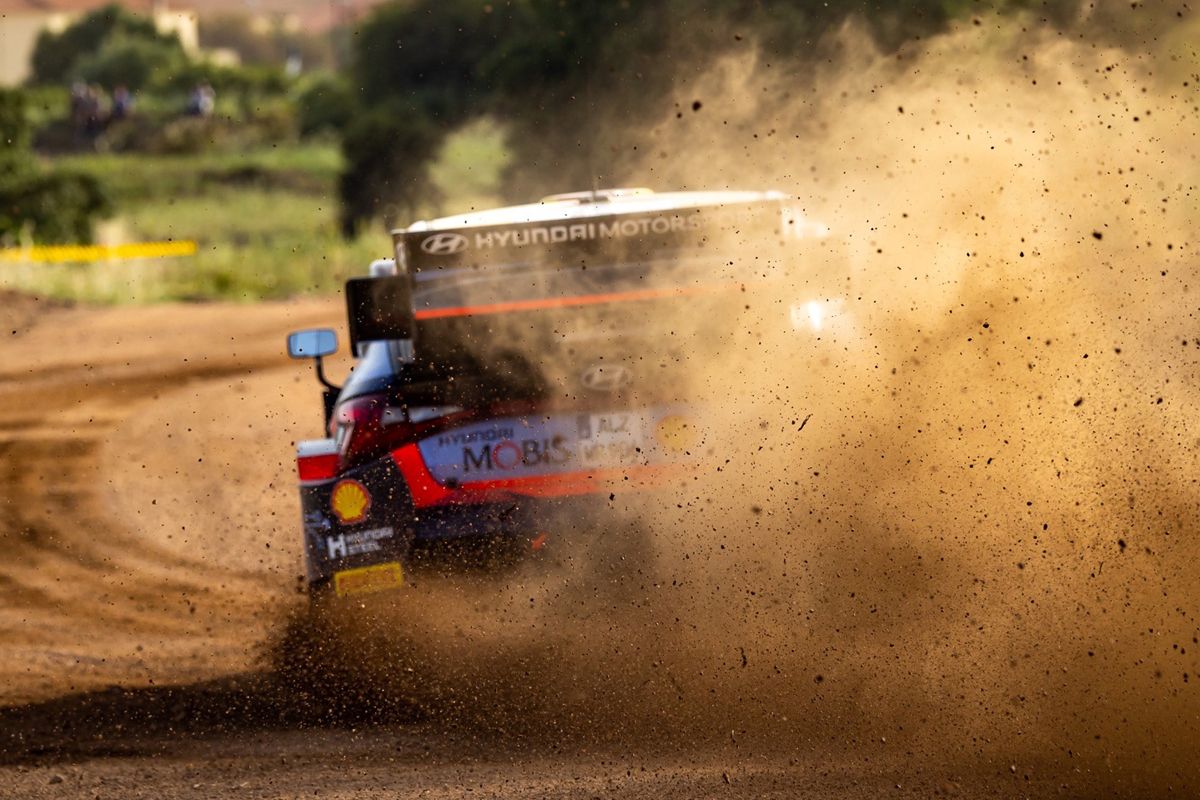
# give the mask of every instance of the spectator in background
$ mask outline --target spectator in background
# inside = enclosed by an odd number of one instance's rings
[[[211,85],[206,82],[201,87],[201,116],[208,117],[214,113],[215,109],[215,91]]]
[[[105,96],[102,88],[96,84],[89,85],[81,81],[73,83],[70,92],[70,121],[75,137],[75,147],[94,147],[96,140],[103,131],[108,121],[105,105]]]
[[[76,131],[82,131],[84,127],[84,120],[87,85],[80,81],[77,81],[72,84],[70,92],[70,116],[72,124]]]
[[[124,119],[131,115],[134,109],[134,98],[131,92],[123,85],[119,85],[113,90],[110,121],[116,121]]]
[[[185,110],[186,116],[199,116],[201,112],[201,87],[197,84],[193,88],[189,94],[188,101]]]
[[[303,60],[301,54],[293,50],[288,53],[285,65],[285,74],[290,78],[296,78],[303,72]]]
[[[93,141],[103,131],[105,120],[104,98],[103,89],[97,84],[88,85],[83,94],[83,100],[81,106],[82,130],[88,139]]]
[[[209,83],[202,83],[195,86],[190,94],[185,113],[189,116],[207,117],[211,116],[215,108],[215,92]]]

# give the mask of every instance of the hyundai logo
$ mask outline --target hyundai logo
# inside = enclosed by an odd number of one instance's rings
[[[620,364],[594,364],[586,369],[581,376],[581,383],[588,390],[599,392],[615,392],[627,386],[631,383],[633,375],[630,369]]]
[[[421,250],[430,255],[443,256],[455,255],[464,251],[468,246],[468,241],[465,236],[455,233],[439,233],[424,238],[420,245]]]

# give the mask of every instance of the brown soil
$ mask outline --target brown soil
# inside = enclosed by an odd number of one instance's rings
[[[625,717],[655,718],[654,711],[606,704],[600,685],[610,674],[600,669],[573,684],[590,697],[535,709],[524,722],[496,721],[492,708],[522,708],[468,668],[450,694],[474,713],[441,715],[426,702],[419,712],[401,690],[321,671],[320,661],[297,661],[287,648],[314,645],[286,625],[305,607],[296,590],[300,555],[290,444],[319,430],[317,385],[305,366],[288,364],[281,352],[286,329],[337,321],[339,304],[328,300],[252,306],[212,305],[114,309],[44,308],[9,339],[0,380],[0,658],[0,797],[293,797],[412,796],[579,797],[807,797],[1080,795],[1098,778],[1093,765],[1074,771],[1039,764],[1024,742],[996,747],[986,758],[962,759],[958,747],[910,746],[860,725],[861,715],[833,712],[810,741],[769,742],[697,713],[696,732],[668,715],[666,726],[626,725]],[[552,653],[500,666],[512,692],[515,675],[530,686],[528,669],[553,669]],[[552,635],[583,642],[601,621],[585,617],[565,623]],[[471,650],[445,650],[442,659],[470,658]],[[909,729],[921,726],[921,709],[912,709]],[[745,707],[757,708],[751,682]],[[954,739],[949,727],[929,738]],[[704,696],[686,702],[702,710]]]

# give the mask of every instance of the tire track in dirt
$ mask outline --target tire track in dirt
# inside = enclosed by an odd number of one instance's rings
[[[316,301],[283,305],[53,310],[11,342],[0,370],[0,600],[0,744],[0,797],[292,797],[310,793],[347,798],[385,792],[433,797],[853,797],[1006,796],[1053,793],[1055,775],[1000,769],[981,771],[858,741],[860,730],[794,754],[758,750],[730,733],[729,742],[570,741],[552,719],[532,736],[514,737],[468,724],[339,714],[345,696],[335,686],[303,697],[255,662],[262,646],[287,616],[299,547],[292,492],[289,440],[317,431],[317,388],[302,365],[285,370],[281,338],[286,329],[336,320],[335,303]],[[620,715],[588,713],[579,723],[622,734]],[[468,684],[463,701],[480,697]]]
[[[235,575],[201,558],[187,558],[150,536],[112,488],[147,481],[146,474],[185,457],[193,442],[152,437],[147,446],[159,455],[158,462],[135,465],[121,460],[131,444],[124,421],[149,414],[169,418],[182,398],[283,364],[282,336],[289,328],[336,320],[335,305],[325,300],[258,306],[185,306],[144,309],[49,309],[10,342],[0,377],[0,543],[7,555],[0,564],[0,680],[5,702],[27,701],[94,687],[185,680],[239,671],[251,663],[263,624],[246,628],[273,597],[261,580],[248,580],[254,569]],[[246,459],[287,457],[285,452],[240,454]],[[200,602],[214,596],[228,599],[221,604]],[[197,429],[191,439],[205,442],[205,432]]]

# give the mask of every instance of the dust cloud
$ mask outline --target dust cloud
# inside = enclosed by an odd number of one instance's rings
[[[1196,395],[1200,349],[1194,279],[1199,108],[1196,24],[1184,20],[1153,26],[1154,47],[1128,48],[1073,30],[1052,29],[1035,19],[989,17],[895,53],[880,53],[851,25],[824,46],[835,55],[802,74],[746,50],[681,83],[678,101],[620,170],[635,183],[684,188],[777,188],[793,194],[806,217],[827,224],[831,234],[795,241],[795,271],[786,286],[748,283],[744,316],[703,320],[704,342],[683,354],[701,413],[697,433],[704,469],[663,494],[613,493],[613,516],[580,525],[649,532],[649,557],[615,556],[619,571],[588,578],[588,560],[461,585],[406,609],[404,642],[384,660],[392,676],[413,669],[431,707],[456,707],[476,724],[561,735],[579,729],[612,741],[684,742],[767,750],[811,749],[968,763],[1023,774],[1060,771],[1069,790],[1156,791],[1197,785],[1193,745],[1200,723],[1197,664],[1200,600]],[[755,242],[738,240],[746,266],[757,266]],[[803,312],[809,301],[821,301],[819,330]],[[680,328],[700,325],[683,310]]]
[[[1152,56],[1015,20],[992,18],[896,54],[877,54],[852,27],[839,33],[837,59],[800,78],[752,56],[730,59],[681,91],[676,112],[654,131],[653,159],[641,165],[657,184],[711,187],[769,185],[793,192],[808,215],[830,226],[836,246],[800,246],[801,273],[784,305],[803,303],[834,274],[843,280],[845,302],[816,337],[730,330],[722,347],[695,360],[696,386],[731,401],[707,406],[721,471],[699,481],[676,508],[638,510],[673,556],[666,559],[703,599],[704,635],[789,676],[750,684],[764,709],[796,709],[798,697],[833,706],[850,730],[894,737],[901,726],[922,728],[938,747],[1100,764],[1178,782],[1196,726],[1197,569],[1195,384],[1199,351],[1194,294],[1198,106],[1195,26],[1159,26]]]

